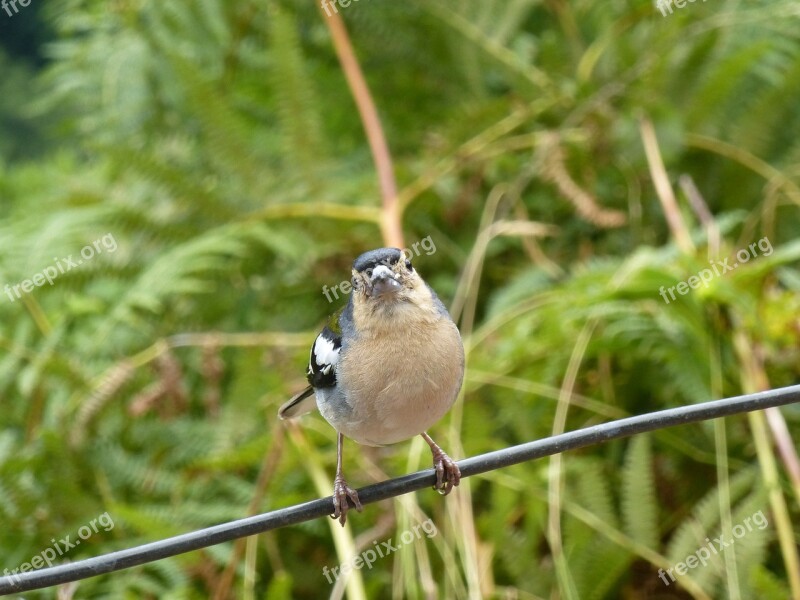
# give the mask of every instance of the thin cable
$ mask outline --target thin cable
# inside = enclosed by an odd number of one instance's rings
[[[218,525],[128,549],[80,561],[0,578],[0,595],[44,588],[124,569],[244,537],[326,516],[332,512],[332,497],[327,497],[275,511]],[[458,462],[463,478],[562,452],[659,429],[800,402],[800,384],[789,387],[660,411],[654,413],[626,418],[468,458]],[[432,468],[361,488],[358,492],[362,504],[366,505],[432,486],[436,478]]]

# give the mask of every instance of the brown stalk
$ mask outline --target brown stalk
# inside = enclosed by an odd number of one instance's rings
[[[343,20],[337,10],[328,16],[320,6],[325,23],[331,34],[333,45],[357,107],[367,138],[376,168],[381,192],[383,209],[380,224],[383,240],[386,245],[402,248],[404,244],[398,195],[391,156],[377,110],[352,45]]]
[[[655,187],[657,195],[660,201],[672,235],[679,249],[685,254],[691,254],[694,250],[694,245],[685,223],[680,212],[675,195],[665,168],[652,122],[646,118],[642,118],[640,125],[640,132],[647,158],[650,171]]]

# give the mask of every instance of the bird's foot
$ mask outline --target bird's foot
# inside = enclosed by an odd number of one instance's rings
[[[434,467],[437,479],[434,489],[442,495],[446,495],[450,493],[453,487],[459,485],[461,477],[461,473],[459,468],[455,462],[443,451],[438,447],[432,448]]]
[[[352,501],[357,511],[361,512],[363,508],[358,497],[357,491],[348,485],[343,476],[337,475],[334,481],[333,501],[334,511],[330,518],[338,519],[342,526],[345,526],[347,512],[350,507],[348,500]]]

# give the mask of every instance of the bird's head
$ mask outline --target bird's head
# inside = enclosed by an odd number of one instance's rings
[[[388,313],[393,313],[402,307],[410,309],[417,308],[430,310],[433,306],[432,294],[428,287],[413,267],[411,261],[404,252],[396,248],[381,248],[364,253],[354,261],[352,275],[353,297],[354,307],[375,315],[379,313],[384,316]]]

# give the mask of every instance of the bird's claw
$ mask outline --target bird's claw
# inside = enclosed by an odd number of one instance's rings
[[[437,479],[434,489],[442,495],[446,495],[450,493],[453,487],[459,485],[461,477],[461,473],[459,468],[455,462],[447,454],[440,450],[438,452],[434,450],[433,453],[434,467]]]
[[[356,490],[349,486],[343,477],[337,476],[334,481],[333,501],[334,511],[330,516],[334,519],[338,519],[341,525],[345,526],[347,512],[350,507],[348,500],[352,501],[357,511],[361,512],[363,508],[361,504]]]

